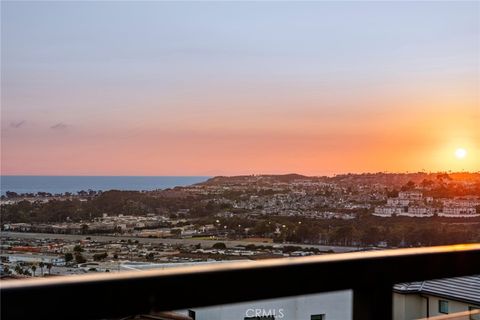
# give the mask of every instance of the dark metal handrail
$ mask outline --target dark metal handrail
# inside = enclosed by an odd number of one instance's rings
[[[480,274],[480,244],[374,251],[280,259],[194,266],[136,272],[109,273],[10,281],[0,283],[1,311],[2,319],[91,319],[112,318],[153,312],[232,303],[348,289],[353,289],[353,319],[390,319],[392,312],[392,287],[395,283]]]

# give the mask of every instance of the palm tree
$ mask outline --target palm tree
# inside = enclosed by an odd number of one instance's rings
[[[37,266],[33,265],[29,268],[32,270],[33,276],[35,276],[35,272],[37,268],[35,267]]]
[[[7,274],[11,274],[11,272],[8,266],[5,266],[4,268],[4,272]]]
[[[47,267],[49,274],[51,274],[51,271],[52,265],[53,264],[49,263],[48,262]]]
[[[18,274],[23,274],[23,269],[18,265],[16,265],[14,269],[17,275]]]
[[[43,270],[43,269],[45,265],[43,262],[39,262],[39,266],[41,271],[41,276],[43,276],[44,275]]]

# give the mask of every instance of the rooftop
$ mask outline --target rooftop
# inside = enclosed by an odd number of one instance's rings
[[[475,275],[471,276],[459,277],[431,280],[398,284],[394,286],[394,291],[401,293],[419,293],[432,295],[447,298],[453,300],[476,304],[480,305],[480,275]]]

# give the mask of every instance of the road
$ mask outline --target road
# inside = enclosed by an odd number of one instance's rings
[[[40,233],[7,232],[2,231],[1,234],[2,237],[8,237],[24,239],[57,239],[74,241],[85,240],[87,236],[92,240],[102,242],[126,240],[138,241],[140,243],[172,244],[193,245],[199,244],[204,248],[210,248],[214,243],[221,242],[225,243],[227,247],[231,248],[240,245],[247,245],[251,244],[256,245],[270,245],[278,247],[289,246],[296,246],[304,248],[312,247],[322,251],[327,251],[331,250],[336,253],[355,251],[360,249],[356,247],[330,246],[319,245],[299,244],[288,244],[270,243],[254,242],[238,240],[209,240],[189,238],[176,239],[168,238],[151,238],[128,236],[91,235],[54,234]]]

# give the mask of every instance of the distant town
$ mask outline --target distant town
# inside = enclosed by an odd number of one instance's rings
[[[283,175],[256,175],[212,178],[205,182],[185,187],[151,191],[107,191],[81,190],[76,193],[51,194],[44,192],[23,194],[7,191],[1,198],[1,273],[4,278],[19,278],[82,273],[163,268],[194,263],[209,263],[215,261],[248,260],[311,255],[364,250],[476,242],[480,242],[480,173],[419,173],[402,174],[384,173],[338,175],[333,177],[309,177],[295,174]]]

